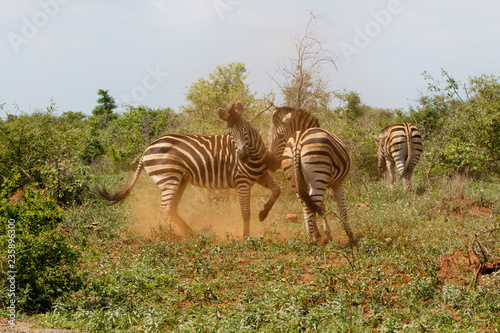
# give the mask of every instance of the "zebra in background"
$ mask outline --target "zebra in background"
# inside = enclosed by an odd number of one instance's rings
[[[233,104],[229,110],[219,109],[218,114],[220,119],[227,122],[228,135],[167,135],[159,138],[148,146],[141,159],[132,180],[121,190],[113,194],[109,194],[105,189],[97,188],[98,193],[106,199],[114,203],[122,201],[128,196],[137,180],[143,168],[161,190],[162,196],[160,208],[163,218],[171,217],[183,235],[187,235],[191,229],[177,212],[179,202],[188,183],[204,188],[213,189],[237,188],[243,220],[243,238],[249,237],[250,203],[250,197],[251,187],[257,183],[271,190],[272,194],[270,198],[259,215],[260,222],[264,220],[280,194],[280,188],[267,171],[270,158],[261,136],[258,132],[250,123],[243,119],[244,106],[238,102]]]
[[[332,188],[334,192],[339,214],[351,244],[355,243],[352,231],[347,220],[347,210],[345,206],[342,180],[347,176],[350,166],[349,154],[340,139],[327,130],[319,128],[319,120],[307,111],[285,107],[277,107],[272,116],[272,123],[269,134],[270,153],[281,162],[286,177],[303,205],[303,211],[306,228],[314,243],[332,241],[330,230],[325,216],[326,210],[324,203],[324,196],[327,188]],[[323,217],[325,237],[323,241],[316,225],[316,213]]]
[[[395,180],[395,175],[394,166],[396,166],[399,174],[402,179],[406,189],[411,189],[411,180],[414,168],[419,160],[422,153],[422,140],[421,135],[416,126],[409,123],[398,123],[398,124],[386,126],[378,135],[372,134],[377,143],[378,167],[379,172],[383,172],[387,168],[389,172],[391,185],[393,185]]]

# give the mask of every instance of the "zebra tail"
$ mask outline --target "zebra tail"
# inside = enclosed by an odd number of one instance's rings
[[[144,167],[142,157],[132,179],[124,188],[113,194],[108,193],[106,189],[102,188],[96,186],[95,191],[102,197],[114,204],[118,203],[122,201],[127,198],[138,179],[141,171]]]
[[[317,205],[312,199],[308,192],[308,185],[305,180],[302,170],[301,166],[300,149],[296,148],[294,154],[294,162],[293,160],[294,165],[295,183],[297,187],[297,192],[301,200],[305,203],[308,208],[321,216],[323,216],[325,212],[323,208]]]
[[[410,169],[413,157],[413,149],[412,134],[410,130],[411,129],[408,129],[406,137],[407,149],[407,159],[406,159],[403,171],[400,177],[401,179],[405,178]]]

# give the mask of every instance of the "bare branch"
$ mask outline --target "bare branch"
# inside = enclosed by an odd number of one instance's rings
[[[258,118],[265,112],[272,108],[275,105],[272,103],[270,103],[270,105],[261,111],[258,112],[250,121],[251,124],[253,122]]]
[[[272,79],[278,84],[287,103],[294,107],[303,108],[308,107],[313,111],[330,102],[331,97],[331,93],[327,91],[328,79],[325,75],[325,67],[331,65],[336,68],[335,61],[330,52],[324,48],[322,43],[316,36],[318,29],[318,20],[322,17],[311,12],[310,17],[303,36],[291,38],[294,43],[296,54],[294,57],[289,57],[285,58],[278,72],[282,79],[283,83],[279,84],[273,75]]]

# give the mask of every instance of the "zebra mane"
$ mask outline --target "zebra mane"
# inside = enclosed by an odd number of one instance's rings
[[[273,115],[272,121],[274,125],[279,125],[277,124],[283,123],[283,119],[287,114],[291,114],[291,120],[290,118],[291,123],[309,124],[306,128],[316,127],[320,127],[320,124],[318,118],[309,112],[302,109],[297,109],[290,107],[284,106],[286,107],[277,107]],[[304,127],[300,129],[305,129]]]

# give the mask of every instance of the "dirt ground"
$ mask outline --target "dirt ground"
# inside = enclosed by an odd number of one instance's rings
[[[16,326],[9,325],[7,318],[0,318],[0,333],[5,333],[3,332],[10,333],[72,333],[77,331],[72,331],[64,329],[57,329],[41,328],[33,327],[35,323],[24,320],[16,320]]]

